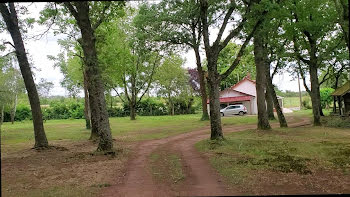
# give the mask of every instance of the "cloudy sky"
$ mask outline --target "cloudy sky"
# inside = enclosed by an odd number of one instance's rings
[[[60,52],[61,48],[57,43],[57,40],[63,38],[63,35],[58,35],[54,36],[52,32],[49,32],[39,40],[28,40],[24,43],[27,51],[31,57],[33,63],[35,68],[33,71],[35,75],[35,81],[39,82],[41,78],[43,78],[54,83],[54,87],[50,94],[53,95],[67,95],[67,91],[60,86],[60,82],[63,78],[63,76],[60,72],[58,68],[53,67],[54,62],[49,60],[46,56],[51,55],[56,56]],[[283,90],[287,90],[298,91],[298,85],[297,81],[292,79],[292,78],[288,73],[284,72],[285,73],[275,76],[273,82],[277,85],[279,89]],[[42,10],[45,4],[46,3],[24,3],[28,8],[30,15],[28,16],[38,19],[40,10]],[[190,51],[181,53],[182,57],[186,59],[185,67],[196,68],[194,52],[191,49]],[[33,29],[28,29],[28,34],[33,35],[37,35],[45,31],[48,28],[45,26],[40,26],[35,24]],[[0,40],[7,40],[12,42],[11,38],[7,32],[2,32],[0,35]],[[212,35],[215,36],[215,31],[212,30]],[[202,57],[204,58],[204,52]],[[304,90],[303,86],[301,90]]]

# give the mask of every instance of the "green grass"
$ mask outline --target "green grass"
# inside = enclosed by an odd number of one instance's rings
[[[286,108],[299,107],[300,105],[300,101],[299,97],[284,97],[283,100],[283,106]],[[309,98],[310,102],[311,100],[309,96],[303,96],[302,99],[303,101],[305,98]]]
[[[134,141],[155,139],[159,139],[191,131],[205,126],[209,126],[209,121],[200,121],[201,114],[192,114],[190,115],[162,116],[138,116],[135,121],[131,121],[129,117],[115,118],[110,118],[110,123],[113,137],[114,137],[128,141]],[[88,139],[90,135],[90,131],[85,129],[85,121],[81,119],[68,120],[47,120],[44,124],[47,137],[49,141],[56,140],[84,140]],[[13,124],[7,122],[2,125],[1,139],[3,144],[10,145],[8,144],[29,143],[34,143],[33,126],[31,121],[23,121],[21,122],[16,122]],[[256,123],[258,117],[254,116],[235,116],[222,118],[223,125],[232,125]]]
[[[345,172],[349,172],[350,162],[350,131],[345,129],[339,129],[323,127],[312,127],[308,128],[299,128],[275,129],[271,131],[259,132],[255,130],[250,130],[232,133],[225,136],[226,140],[222,141],[215,141],[205,140],[196,144],[196,147],[199,151],[208,153],[210,157],[210,162],[231,184],[242,184],[256,174],[255,171],[262,171],[266,170],[281,173],[287,173],[292,172],[303,175],[312,173],[315,168],[328,169],[326,168],[337,169],[341,169]]]

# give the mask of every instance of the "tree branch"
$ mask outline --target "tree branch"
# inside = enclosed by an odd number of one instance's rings
[[[222,74],[220,76],[222,80],[229,76],[229,75],[238,65],[240,63],[241,57],[243,54],[246,47],[256,31],[262,23],[263,22],[263,18],[261,18],[255,25],[253,29],[247,37],[245,41],[240,49],[240,50],[237,55],[237,56],[234,61],[228,69]]]
[[[125,94],[129,102],[131,101],[131,100],[128,94],[127,85],[125,77],[125,72],[123,73],[122,82],[123,80]]]
[[[105,3],[106,3],[103,9],[101,14],[99,15],[101,16],[99,20],[92,26],[93,30],[96,30],[103,21],[105,20],[106,16],[106,10],[110,7],[111,3],[110,1],[106,1]]]
[[[225,48],[232,38],[238,35],[241,30],[242,30],[247,19],[246,15],[249,13],[251,4],[250,2],[247,7],[247,9],[244,16],[243,16],[242,20],[238,26],[238,27],[231,31],[229,34],[219,46],[219,51],[220,51],[224,48]],[[259,24],[259,22],[267,13],[265,10],[262,14],[262,15],[258,22]],[[255,27],[254,28],[255,30]]]
[[[124,104],[125,103],[124,99],[123,99],[116,89],[113,87],[112,89],[116,92],[118,96],[121,100]]]
[[[220,41],[224,31],[226,28],[228,21],[232,14],[234,10],[234,8],[235,7],[231,6],[230,7],[224,18],[223,24],[222,25],[220,29],[217,37],[213,45],[213,46],[218,45]],[[231,1],[231,5],[233,4]]]
[[[79,17],[78,13],[74,7],[70,2],[64,2],[65,7],[69,10],[71,14],[75,17],[78,22],[79,18]]]
[[[142,95],[141,95],[139,99],[136,103],[136,104],[140,102],[142,98],[148,91],[151,85],[155,71],[156,65],[158,64],[156,64],[158,60],[158,56],[155,60],[154,64],[153,65],[149,81],[148,80],[148,84],[145,90]]]
[[[11,45],[15,50],[15,47],[12,43],[7,41],[7,42],[2,43],[4,44],[8,44]]]
[[[323,84],[326,80],[327,81],[330,77],[326,78],[327,76],[328,74],[329,76],[330,68],[332,67],[328,67],[326,74],[324,75],[321,81],[320,83],[319,81],[319,85]]]
[[[208,8],[208,4],[207,0],[200,0],[200,16],[202,21],[203,31],[203,37],[205,48],[208,48],[206,49],[210,50],[209,33],[208,28],[207,14]]]
[[[306,83],[305,75],[304,74],[302,70],[300,62],[298,62],[298,66],[300,74],[303,80],[303,84],[306,90],[310,95],[311,93],[311,92]]]

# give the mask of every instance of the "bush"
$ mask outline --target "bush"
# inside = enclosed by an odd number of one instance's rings
[[[124,117],[130,115],[126,113],[125,112],[122,108],[118,108],[112,107],[114,108],[109,108],[107,109],[109,117]]]
[[[303,97],[302,103],[303,107],[307,109],[312,109],[311,101],[309,97],[305,97],[304,99]]]
[[[47,107],[43,108],[43,115],[45,120],[56,119],[80,119],[84,118],[84,103],[77,101],[71,100],[66,102],[58,101],[53,101],[51,102],[49,107]]]
[[[138,103],[136,107],[136,112],[138,115],[145,116],[155,116],[166,115],[168,114],[167,109],[167,108],[163,102],[161,100],[152,98],[145,98]],[[123,110],[127,117],[130,113],[130,108],[128,104],[129,103],[124,103],[123,106]]]
[[[30,107],[27,105],[26,105],[21,104],[17,106],[15,117],[15,121],[30,120],[32,119],[32,115]]]
[[[320,92],[321,106],[322,108],[326,108],[327,107],[332,103],[333,99],[331,95],[334,91],[334,89],[332,88],[322,88],[321,90],[320,88]]]

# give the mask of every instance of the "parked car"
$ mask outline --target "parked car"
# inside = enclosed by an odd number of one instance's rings
[[[233,115],[243,115],[247,113],[247,110],[245,106],[240,104],[241,105],[230,105],[220,110],[220,112],[222,116]]]

